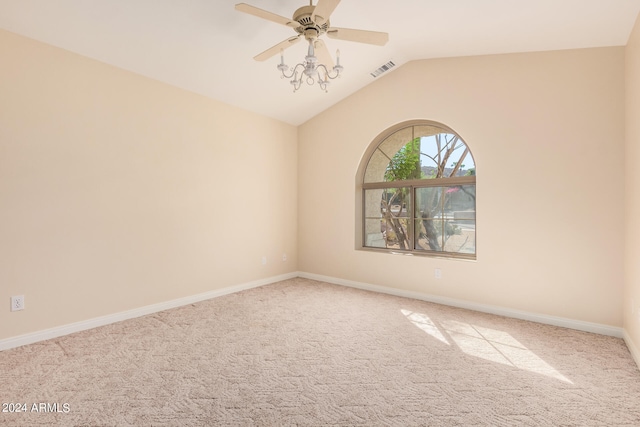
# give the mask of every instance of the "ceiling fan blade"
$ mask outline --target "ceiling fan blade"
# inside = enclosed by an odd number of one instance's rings
[[[389,37],[388,33],[353,29],[331,27],[326,32],[327,36],[331,38],[355,42],[371,44],[381,46],[385,45],[388,41]]]
[[[240,3],[235,5],[235,9],[242,12],[264,19],[283,25],[288,26],[292,28],[296,28],[301,25],[297,22],[292,20],[284,17],[244,3]]]
[[[333,60],[325,44],[322,40],[319,39],[315,41],[314,46],[315,52],[319,62],[325,65],[330,72],[334,65]]]
[[[328,21],[332,13],[340,2],[340,0],[318,0],[317,4],[313,12],[313,20],[317,25],[321,25]]]
[[[300,36],[296,36],[285,40],[272,47],[257,55],[253,58],[257,61],[263,61],[268,59],[280,52],[280,50],[284,50],[300,41]]]

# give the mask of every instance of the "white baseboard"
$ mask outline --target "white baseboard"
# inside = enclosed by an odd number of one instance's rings
[[[638,366],[639,370],[640,368],[640,351],[638,347],[637,347],[626,330],[624,330],[624,340],[633,358]]]
[[[299,277],[355,288],[425,301],[482,312],[513,318],[557,326],[604,335],[623,338],[623,329],[618,327],[540,314],[517,310],[501,307],[481,304],[467,301],[409,291],[337,278],[309,273],[303,272],[299,272]]]
[[[169,309],[187,305],[206,300],[266,285],[280,281],[298,277],[298,272],[292,272],[287,274],[276,276],[207,292],[147,306],[69,324],[2,340],[0,340],[0,351],[9,349],[66,335],[77,332],[126,320],[139,317]]]

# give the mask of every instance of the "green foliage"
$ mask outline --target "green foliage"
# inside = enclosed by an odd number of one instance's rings
[[[391,160],[385,172],[384,178],[386,182],[403,180],[418,179],[422,178],[422,172],[420,166],[420,138],[415,138],[398,151]]]

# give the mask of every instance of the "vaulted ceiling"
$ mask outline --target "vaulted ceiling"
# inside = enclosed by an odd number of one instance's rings
[[[370,73],[390,60],[398,67],[411,60],[448,57],[625,45],[640,10],[640,0],[537,0],[533,1],[489,0],[342,0],[331,16],[331,26],[389,32],[389,42],[382,47],[324,38],[331,53],[340,48],[344,75],[332,83],[328,93],[315,86],[303,86],[296,94],[287,80],[280,78],[276,66],[279,61],[278,54],[265,62],[253,61],[253,56],[295,34],[294,29],[235,11],[237,0],[0,0],[0,28],[38,40],[169,84],[295,125],[300,124],[375,80]],[[289,18],[296,9],[310,3],[304,0],[244,0],[244,2]],[[289,66],[301,61],[306,53],[306,43],[299,43],[286,51],[285,58]]]

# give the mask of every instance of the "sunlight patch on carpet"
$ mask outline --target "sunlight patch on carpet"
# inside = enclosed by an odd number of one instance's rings
[[[466,354],[493,362],[502,364],[546,376],[568,383],[573,384],[569,379],[564,376],[508,333],[501,331],[454,320],[443,321],[440,328],[425,314],[402,309],[401,312],[412,324],[440,342],[451,345],[449,338]]]
[[[406,310],[402,309],[401,311],[403,315],[405,315],[414,325],[428,334],[434,338],[448,345],[450,345],[449,341],[448,341],[433,322],[427,315]]]

